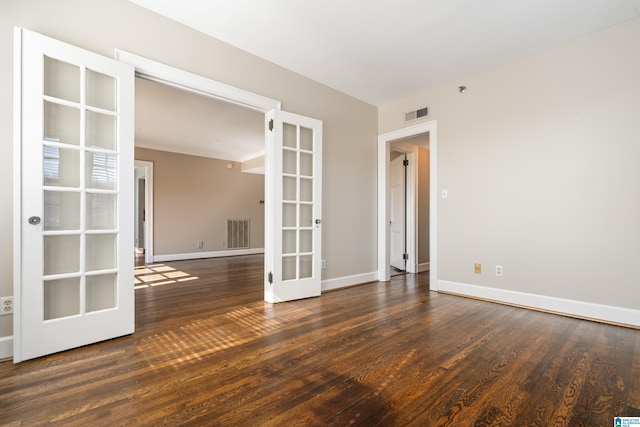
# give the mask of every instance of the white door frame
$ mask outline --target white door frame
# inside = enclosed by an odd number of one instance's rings
[[[219,100],[228,102],[265,113],[275,109],[281,109],[281,102],[198,75],[151,60],[119,49],[115,49],[115,59],[135,67],[136,76],[178,88],[184,90]]]
[[[429,276],[430,290],[438,291],[437,258],[437,166],[437,123],[435,120],[385,133],[378,136],[378,277],[378,281],[390,281],[390,232],[389,228],[390,210],[390,147],[392,142],[426,133],[429,133],[430,157],[430,202],[429,217],[430,237],[429,241],[430,271]],[[417,167],[414,172],[409,175],[413,176],[417,175]],[[413,235],[415,241],[415,229]],[[417,255],[417,250],[413,253]]]
[[[153,162],[140,160],[135,160],[135,167],[145,168],[145,219],[144,236],[145,258],[145,264],[152,264],[154,261],[153,238],[153,223],[154,219],[153,212],[153,166],[154,166]]]

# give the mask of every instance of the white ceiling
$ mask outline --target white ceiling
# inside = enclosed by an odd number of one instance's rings
[[[240,162],[248,160],[264,154],[265,147],[264,130],[264,114],[253,110],[181,90],[159,83],[137,78],[135,98],[135,146],[140,147]]]
[[[412,92],[450,82],[464,83],[464,77],[603,29],[640,15],[640,0],[274,0],[129,0],[137,4],[189,26],[251,53],[371,104],[379,105]],[[261,155],[264,151],[263,116],[259,113],[154,83],[137,79],[136,100],[136,145],[228,160],[241,161]]]
[[[414,91],[461,79],[466,76],[600,30],[640,15],[640,0],[322,0],[129,0],[137,4],[201,31],[225,42],[374,105],[379,105]]]

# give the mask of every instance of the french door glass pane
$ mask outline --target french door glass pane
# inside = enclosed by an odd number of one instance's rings
[[[299,278],[301,279],[308,278],[313,276],[313,259],[312,255],[299,256]]]
[[[300,178],[300,201],[313,202],[313,180],[311,179]]]
[[[44,94],[50,96],[74,102],[80,102],[80,67],[45,56],[44,59]]]
[[[116,82],[114,78],[92,70],[87,68],[86,75],[86,101],[88,105],[111,111],[115,111],[116,89]]]
[[[295,177],[283,177],[283,201],[297,201],[297,181]]]
[[[296,227],[297,225],[296,205],[291,203],[283,203],[283,222],[282,227]]]
[[[307,153],[301,152],[300,155],[300,175],[307,176],[313,176],[313,156],[311,153]]]
[[[78,149],[62,148],[45,145],[43,147],[43,178],[45,186],[53,186],[79,188],[80,184],[80,153]]]
[[[102,310],[116,307],[116,292],[117,274],[113,274],[109,274],[92,276],[86,276],[86,311],[89,312]]]
[[[297,174],[297,156],[295,151],[285,149],[283,152],[283,173],[288,174]]]
[[[115,150],[116,130],[116,117],[91,111],[86,111],[86,147],[101,148],[109,150]]]
[[[48,320],[80,314],[80,277],[48,281],[44,281],[44,320]]]
[[[299,251],[302,253],[308,253],[312,252],[313,248],[313,230],[300,230],[299,233],[300,244],[299,245]]]
[[[72,107],[57,104],[46,101],[44,103],[44,133],[43,138],[47,141],[58,142],[73,145],[80,145],[80,110]]]
[[[297,126],[287,123],[283,123],[283,146],[291,148],[298,148],[297,143]]]
[[[116,234],[88,234],[86,237],[86,271],[93,271],[111,269],[116,268]]]
[[[116,229],[116,194],[90,193],[86,193],[86,226],[87,230],[111,230]]]
[[[80,235],[56,235],[54,236],[44,236],[44,276],[58,274],[75,273],[80,271]]]
[[[313,206],[310,204],[300,204],[300,227],[311,227],[313,224]]]
[[[283,254],[295,254],[297,251],[297,232],[294,230],[284,230],[283,235],[282,250]]]
[[[81,197],[79,192],[44,191],[44,231],[59,230],[80,230],[80,199]]]
[[[314,148],[313,143],[313,130],[309,128],[304,127],[300,127],[300,149],[308,151],[313,151]]]
[[[296,279],[297,256],[288,257],[282,257],[282,277],[283,281]]]
[[[95,152],[86,152],[85,171],[85,181],[87,188],[96,189],[116,190],[118,156],[114,154],[101,153]]]

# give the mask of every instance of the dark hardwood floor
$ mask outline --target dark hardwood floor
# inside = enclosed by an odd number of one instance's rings
[[[137,332],[132,335],[18,364],[0,362],[0,425],[131,426],[162,425],[233,426],[612,426],[614,416],[640,416],[640,331],[430,292],[427,274],[397,276],[387,283],[373,283],[326,293],[318,298],[274,305],[262,302],[262,257],[252,256],[224,259],[175,262],[138,269],[136,297]]]

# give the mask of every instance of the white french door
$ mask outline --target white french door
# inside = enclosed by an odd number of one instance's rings
[[[20,195],[19,210],[16,214],[16,232],[15,269],[14,362],[20,361],[132,333],[134,329],[133,245],[133,119],[134,69],[130,66],[24,29],[15,29],[16,84],[20,90],[16,97],[17,129],[16,190]]]
[[[266,115],[266,137],[267,143],[265,159],[266,166],[265,235],[265,301],[270,302],[280,302],[316,296],[321,294],[321,241],[322,149],[322,121],[316,120],[275,109]]]

